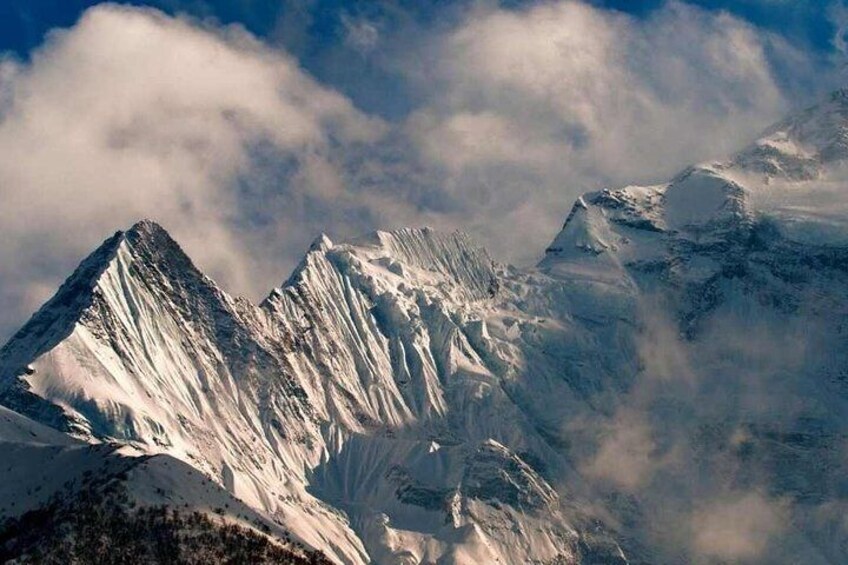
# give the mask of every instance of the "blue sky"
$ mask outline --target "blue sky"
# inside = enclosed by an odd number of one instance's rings
[[[409,0],[348,1],[342,0],[152,0],[119,3],[142,6],[151,6],[171,14],[185,14],[226,24],[238,23],[270,44],[284,48],[298,57],[300,64],[316,77],[345,93],[364,109],[390,118],[405,115],[415,103],[415,93],[377,56],[367,57],[346,45],[346,21],[361,19],[378,23],[388,49],[403,49],[406,44],[397,39],[420,38],[423,42],[428,34],[456,24],[474,3],[467,0],[436,0],[428,2]],[[828,7],[839,3],[826,0],[689,0],[689,4],[715,11],[726,11],[747,22],[781,36],[800,48],[821,57],[828,57],[833,51],[833,38],[837,28],[828,13]],[[26,58],[31,50],[42,42],[47,31],[54,28],[72,26],[86,9],[101,2],[91,0],[6,0],[0,4],[0,49]],[[591,4],[645,18],[668,3],[664,0],[591,0]],[[476,4],[496,5],[509,9],[522,9],[542,2],[536,1],[507,0],[500,2],[480,2]]]
[[[341,13],[389,16],[393,11],[418,20],[426,25],[440,18],[440,13],[451,10],[451,6],[462,2],[443,0],[429,2],[389,1],[294,0],[290,1],[252,0],[211,1],[206,0],[156,0],[148,2],[126,2],[130,4],[153,6],[171,13],[183,12],[202,17],[213,17],[224,23],[238,22],[262,37],[272,36],[279,19],[296,12],[306,15],[309,22],[307,34],[318,42],[335,41]],[[693,0],[689,3],[710,9],[726,10],[755,24],[807,43],[819,50],[828,50],[834,29],[826,14],[827,0]],[[51,28],[71,26],[85,9],[100,2],[90,0],[7,0],[0,5],[0,49],[25,53],[41,41],[45,32]],[[639,15],[643,15],[661,6],[665,0],[595,0],[594,4]],[[500,4],[513,7],[528,3],[517,0]]]
[[[844,42],[838,31],[848,17],[844,3],[797,0],[703,0],[696,2],[645,0],[550,0],[545,2],[292,0],[288,2],[185,0],[100,4],[78,0],[3,0],[0,5],[0,265],[0,338],[17,326],[48,297],[81,259],[108,235],[146,216],[159,221],[181,242],[200,267],[230,291],[258,299],[284,278],[321,231],[338,240],[378,229],[425,225],[467,231],[501,260],[528,265],[538,258],[581,193],[603,187],[662,182],[689,164],[724,157],[753,140],[764,127],[846,83]]]

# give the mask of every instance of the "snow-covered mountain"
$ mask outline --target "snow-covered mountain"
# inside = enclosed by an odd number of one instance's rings
[[[28,477],[28,468],[44,469],[46,485],[61,485],[72,473],[122,474],[126,490],[140,501],[222,514],[275,540],[288,535],[339,563],[516,563],[839,562],[847,558],[848,460],[848,357],[844,321],[848,312],[848,217],[843,170],[848,152],[848,95],[842,92],[771,129],[759,140],[727,161],[692,166],[666,184],[605,190],[581,196],[538,266],[524,270],[498,264],[462,233],[440,233],[426,228],[381,232],[340,244],[319,236],[291,277],[258,305],[230,296],[200,272],[161,226],[145,220],[105,241],[0,352],[0,452],[17,462],[4,472]],[[18,518],[51,496],[10,478],[0,498],[26,500],[4,515]]]

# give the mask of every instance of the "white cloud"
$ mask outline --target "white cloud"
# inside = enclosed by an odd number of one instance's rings
[[[643,21],[569,0],[517,10],[477,8],[447,33],[422,42],[392,64],[414,61],[404,68],[424,103],[396,128],[361,113],[347,99],[306,75],[288,54],[268,48],[238,28],[217,29],[147,10],[106,5],[93,8],[70,30],[54,33],[27,63],[6,59],[0,68],[0,336],[37,308],[80,259],[108,234],[146,216],[162,221],[203,269],[230,290],[258,297],[286,276],[285,270],[320,230],[348,234],[377,227],[423,224],[468,229],[501,257],[524,261],[542,252],[578,193],[604,185],[664,179],[682,165],[731,152],[784,111],[786,103],[766,52],[775,39],[730,16],[671,2]],[[594,450],[576,462],[587,479],[631,493],[638,492],[664,510],[669,500],[695,500],[693,493],[678,494],[665,480],[693,471],[683,409],[676,420],[650,421],[651,403],[664,398],[689,401],[692,387],[714,375],[739,380],[733,366],[703,367],[680,340],[673,322],[651,318],[639,350],[644,369],[630,396],[610,417],[581,422]],[[758,495],[742,493],[735,498],[713,497],[698,508],[690,524],[688,509],[668,513],[684,532],[672,531],[674,547],[725,560],[756,558],[785,526],[783,505]],[[703,357],[776,371],[809,352],[791,341],[800,333],[785,331],[776,355],[773,336],[745,327],[744,349],[737,351],[730,336]],[[348,44],[367,53],[383,41],[373,22],[345,19]],[[760,383],[744,379],[751,392],[727,394],[750,414],[758,406],[787,410],[760,390]],[[799,67],[805,56],[782,46]],[[725,406],[723,395],[707,407]]]
[[[0,65],[0,290],[0,335],[31,313],[79,259],[108,234],[144,216],[160,220],[203,269],[230,290],[257,298],[282,279],[313,236],[323,230],[343,236],[374,228],[424,224],[467,229],[499,257],[524,263],[539,255],[579,193],[604,185],[663,178],[689,162],[726,153],[781,113],[785,104],[764,51],[773,39],[730,16],[670,3],[643,21],[569,0],[512,10],[478,6],[452,24],[448,32],[420,29],[406,48],[380,49],[380,62],[393,72],[402,68],[420,106],[406,119],[390,125],[359,112],[345,97],[310,78],[287,53],[271,49],[237,27],[220,29],[148,10],[103,4],[89,10],[72,29],[54,32],[26,63],[7,59]],[[382,43],[381,31],[373,21],[344,19],[348,43],[368,51]]]
[[[842,1],[834,1],[828,6],[827,13],[829,20],[835,28],[834,34],[831,40],[833,46],[843,57],[848,55],[848,37],[845,36],[848,34],[848,6]]]
[[[651,427],[640,412],[628,409],[622,409],[611,422],[601,426],[600,444],[594,457],[580,469],[587,476],[610,484],[619,489],[629,492],[634,492],[643,487],[653,478],[655,472],[663,463],[654,440]]]
[[[170,18],[155,11],[104,5],[89,10],[72,29],[53,33],[27,64],[5,59],[0,68],[0,261],[4,266],[0,279],[7,322],[31,313],[80,258],[108,234],[143,217],[153,217],[169,228],[203,268],[230,288],[258,296],[284,277],[283,266],[263,259],[285,244],[260,237],[270,232],[277,236],[289,228],[285,219],[297,218],[298,202],[270,179],[285,166],[301,198],[334,199],[342,189],[333,148],[370,142],[382,135],[384,125],[361,114],[342,96],[314,82],[286,54],[268,49],[238,28],[206,29],[193,22]],[[254,225],[252,214],[261,209],[280,213],[272,227]],[[275,166],[262,169],[256,155],[268,155]],[[264,184],[266,188],[245,198],[245,185],[255,191]],[[302,250],[306,242],[293,238]]]
[[[758,493],[735,493],[722,500],[714,501],[697,511],[692,519],[693,547],[696,554],[731,562],[750,561],[761,557],[773,541],[775,537],[785,531],[788,525],[787,506],[782,502],[769,499]]]
[[[767,49],[777,41],[729,14],[705,11],[672,1],[643,20],[573,1],[545,2],[520,10],[482,8],[472,12],[466,21],[443,39],[427,70],[414,65],[410,75],[429,95],[427,103],[414,114],[407,125],[424,158],[444,170],[447,190],[475,194],[472,223],[501,253],[517,259],[528,259],[549,241],[573,201],[581,192],[610,184],[663,180],[693,161],[722,156],[744,144],[784,111],[786,104],[770,66]],[[533,208],[536,221],[529,227],[511,216],[523,199]],[[498,235],[505,226],[523,225],[507,238]]]
[[[364,55],[376,48],[380,39],[380,33],[376,24],[364,18],[357,18],[346,14],[342,14],[340,20],[345,32],[345,43],[355,50]]]

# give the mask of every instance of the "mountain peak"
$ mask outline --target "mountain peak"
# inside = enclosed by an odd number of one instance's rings
[[[7,377],[9,372],[17,373],[22,368],[18,366],[7,366],[11,361],[34,357],[48,349],[68,335],[84,310],[92,304],[93,291],[98,281],[114,259],[120,246],[124,241],[124,232],[119,231],[107,239],[93,252],[85,258],[59,288],[54,296],[43,305],[18,332],[14,334],[7,344],[0,349],[0,359],[6,362],[0,369],[0,379]]]
[[[196,267],[180,246],[162,226],[151,220],[145,219],[136,223],[124,233],[124,239],[128,244],[126,249],[131,259],[155,268],[167,277],[182,277],[188,274],[203,278],[204,276]]]
[[[325,251],[333,247],[333,243],[331,239],[326,235],[328,234],[322,232],[319,236],[315,238],[309,247],[309,251]]]
[[[170,238],[170,235],[160,224],[153,220],[144,218],[138,221],[123,233],[128,237],[137,239],[140,238],[152,238],[166,236]]]
[[[178,261],[183,267],[187,262],[193,269],[193,264],[176,241],[172,237],[168,231],[155,221],[144,219],[135,223],[123,233],[124,238],[130,245],[131,254],[138,259],[149,261],[160,261],[165,258]]]
[[[826,172],[827,164],[848,160],[848,87],[833,92],[819,103],[793,115],[769,128],[759,139],[733,157],[725,166],[741,172],[761,174],[768,180],[774,178],[795,181],[807,181],[821,178]]]
[[[147,286],[162,286],[162,279],[204,277],[164,228],[152,220],[141,220],[127,230],[117,232],[107,239],[93,252],[84,259],[57,291],[0,350],[0,380],[20,374],[25,368],[21,365],[49,350],[70,335],[78,323],[92,322],[97,316],[93,312],[103,297],[116,297],[132,291],[126,287],[131,279],[144,279]]]

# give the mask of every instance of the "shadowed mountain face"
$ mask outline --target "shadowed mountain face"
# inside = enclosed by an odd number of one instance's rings
[[[631,186],[583,195],[537,267],[524,270],[500,265],[462,234],[419,229],[380,232],[343,244],[318,237],[292,276],[259,305],[230,296],[197,270],[163,228],[146,220],[112,237],[82,263],[56,294],[0,351],[0,402],[12,410],[0,432],[0,449],[31,452],[17,467],[41,461],[49,449],[70,453],[68,469],[110,468],[112,458],[84,446],[110,445],[130,467],[161,457],[209,482],[206,493],[170,472],[148,472],[125,488],[141,501],[211,511],[213,495],[273,529],[270,540],[286,535],[340,563],[517,563],[842,562],[848,557],[846,453],[848,381],[848,234],[844,168],[848,109],[844,93],[839,94],[775,127],[748,148],[724,162],[695,165],[662,186]],[[50,467],[44,474],[61,480],[63,469]]]

